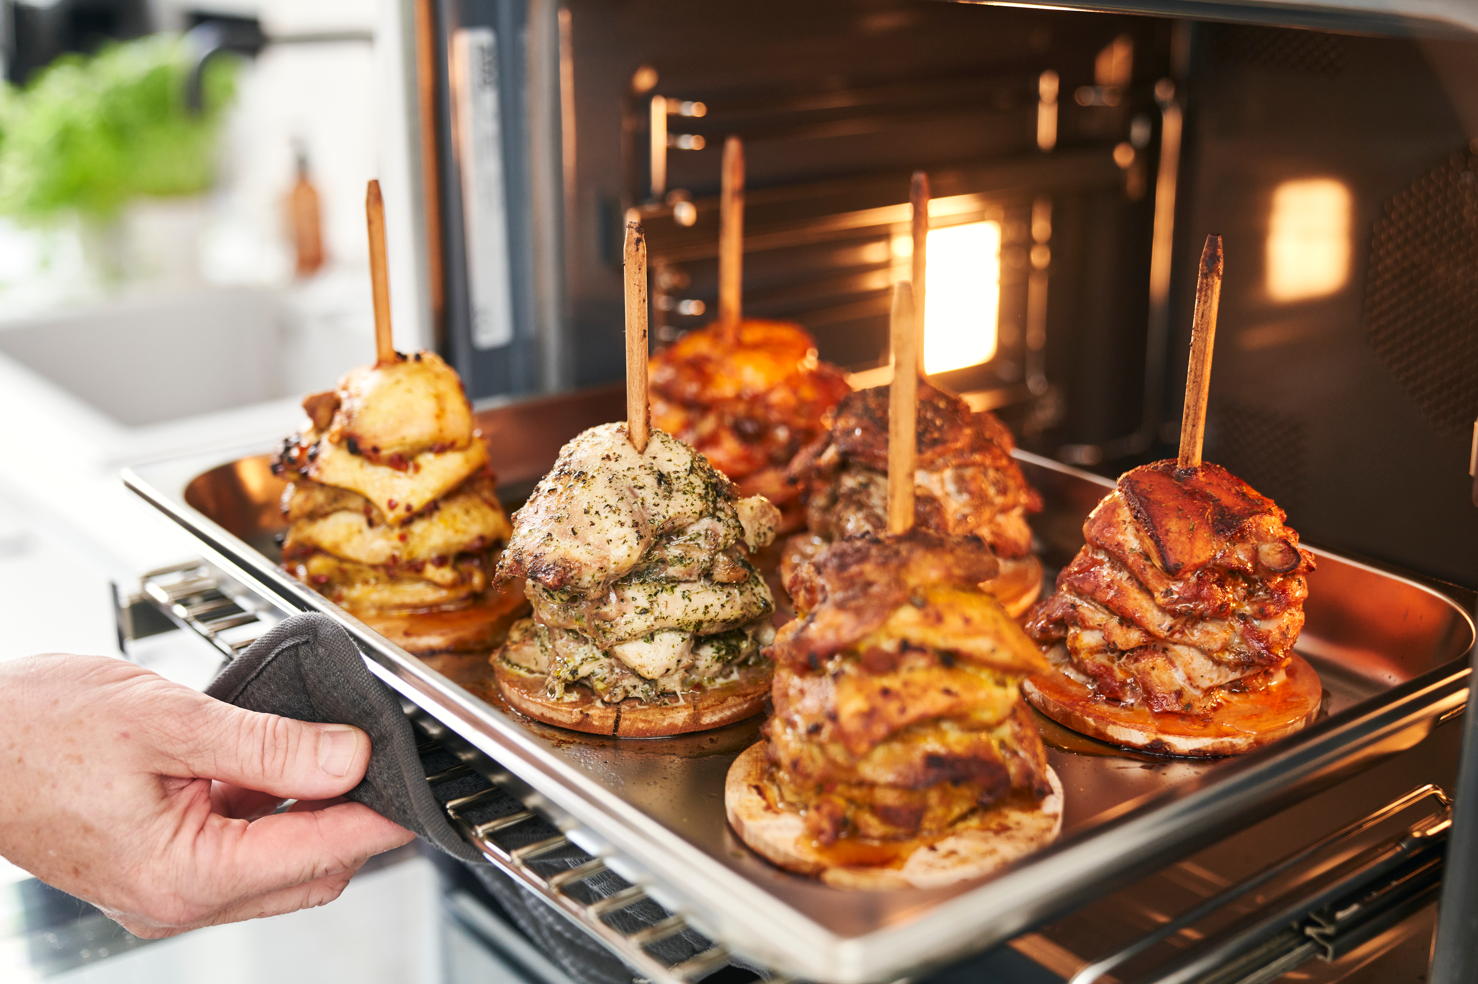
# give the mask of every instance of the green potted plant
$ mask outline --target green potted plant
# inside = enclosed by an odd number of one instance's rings
[[[215,172],[217,137],[224,112],[235,94],[235,64],[225,58],[208,61],[202,79],[202,107],[197,113],[186,106],[186,82],[194,60],[186,41],[175,35],[156,35],[133,41],[109,44],[93,56],[66,55],[36,74],[22,90],[7,86],[0,96],[0,213],[29,225],[54,225],[74,217],[80,220],[84,250],[97,274],[107,281],[158,274],[145,268],[152,259],[132,228],[164,215],[165,226],[191,225],[190,212],[202,213],[198,197],[210,188]],[[193,243],[184,244],[185,256],[193,252]]]

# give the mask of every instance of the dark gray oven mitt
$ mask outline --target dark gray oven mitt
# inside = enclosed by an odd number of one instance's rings
[[[366,668],[358,648],[344,628],[327,616],[314,613],[293,616],[278,625],[226,666],[206,690],[208,695],[247,709],[316,722],[353,724],[370,734],[373,751],[364,780],[347,795],[420,835],[424,840],[466,864],[524,933],[579,984],[633,984],[633,972],[600,944],[489,863],[449,823],[442,804],[493,786],[476,772],[432,784],[426,779],[459,764],[459,757],[417,732],[405,715],[398,697]],[[672,965],[712,947],[712,942],[690,930],[649,947],[647,952]],[[606,923],[626,934],[671,914],[648,899],[605,917]],[[569,893],[587,904],[627,888],[629,883],[608,871],[570,887]],[[512,827],[499,842],[510,848],[552,837],[559,832],[541,819]],[[466,814],[475,824],[519,812],[525,806],[505,793]],[[572,846],[533,861],[533,866],[547,876],[591,859]]]

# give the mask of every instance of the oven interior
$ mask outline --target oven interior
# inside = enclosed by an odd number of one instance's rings
[[[445,303],[441,339],[477,398],[588,386],[622,378],[620,236],[627,215],[641,217],[649,238],[654,344],[710,321],[716,310],[719,169],[725,137],[740,136],[747,156],[745,315],[798,321],[813,333],[821,356],[856,372],[884,365],[890,286],[908,275],[908,188],[912,170],[929,174],[934,229],[992,226],[995,283],[994,352],[984,362],[935,377],[1003,415],[1028,449],[1109,474],[1174,453],[1198,254],[1208,232],[1223,235],[1227,257],[1205,452],[1278,502],[1309,541],[1471,587],[1478,584],[1468,452],[1478,401],[1478,146],[1478,42],[1409,32],[1341,33],[1255,24],[910,0],[712,2],[571,0],[557,9],[487,0],[443,0],[437,8],[441,249]],[[510,340],[479,338],[474,326],[476,196],[466,194],[475,163],[460,130],[466,36],[483,39],[498,64]]]

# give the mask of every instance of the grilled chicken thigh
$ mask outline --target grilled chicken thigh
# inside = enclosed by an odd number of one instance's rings
[[[1027,483],[1011,452],[1015,445],[1009,430],[990,412],[973,412],[963,400],[920,381],[917,412],[917,465],[915,475],[915,523],[946,536],[973,536],[987,544],[1002,561],[1001,570],[989,588],[1015,616],[1024,613],[1040,592],[1043,571],[1031,551],[1032,533],[1026,517],[1042,509],[1041,496]],[[887,530],[888,386],[852,393],[838,405],[829,431],[799,454],[790,466],[789,477],[804,490],[809,536],[797,536],[788,541],[781,569],[787,579],[799,564],[829,543],[866,533],[881,534]]]
[[[1163,461],[1128,471],[1090,516],[1084,527],[1085,546],[1057,579],[1058,592],[1035,607],[1026,628],[1063,670],[1109,699],[1164,712],[1195,714],[1214,708],[1223,689],[1254,690],[1276,682],[1303,625],[1308,574],[1316,564],[1279,507],[1215,463],[1186,472],[1178,472],[1175,461]]]

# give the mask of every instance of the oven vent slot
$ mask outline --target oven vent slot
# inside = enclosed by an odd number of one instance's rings
[[[1478,156],[1461,150],[1386,203],[1384,216],[1375,224],[1363,310],[1370,346],[1426,417],[1442,431],[1455,436],[1468,434],[1478,413],[1478,339],[1478,173]]]
[[[1298,514],[1305,487],[1306,463],[1309,444],[1307,424],[1296,416],[1261,407],[1228,400],[1214,403],[1208,415],[1206,442],[1208,459],[1218,462],[1262,494],[1273,499],[1291,514]]]
[[[1334,78],[1344,71],[1348,58],[1348,41],[1344,36],[1305,30],[1243,25],[1219,25],[1211,29],[1207,50],[1211,63],[1221,68],[1246,67]]]

